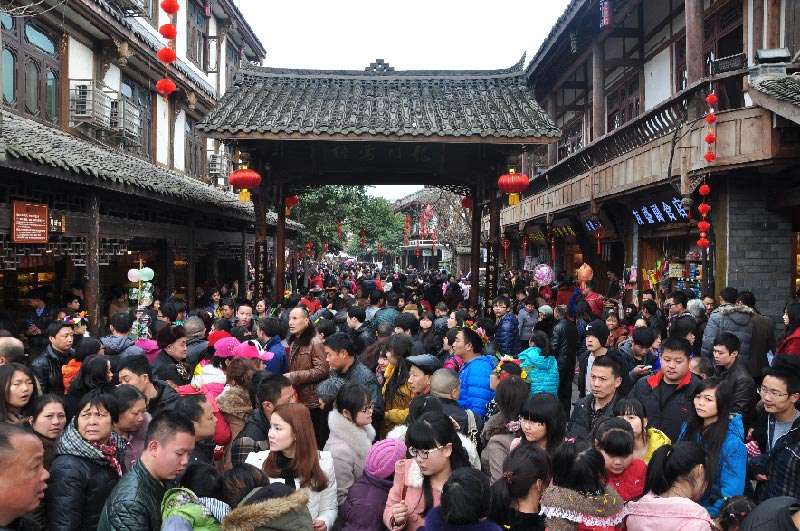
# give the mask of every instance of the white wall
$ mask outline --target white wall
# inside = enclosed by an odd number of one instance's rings
[[[174,128],[173,140],[174,168],[181,171],[185,170],[185,123],[186,115],[184,110],[181,110],[178,114],[175,121]]]
[[[115,90],[119,90],[121,85],[121,73],[119,68],[117,65],[111,64],[102,82],[107,86]]]
[[[660,103],[671,97],[673,84],[670,66],[671,47],[667,47],[655,56],[644,65],[644,80],[645,84],[644,89],[645,96],[644,107],[645,111],[651,109]]]
[[[68,77],[71,79],[94,79],[94,55],[91,49],[70,36],[68,47]]]
[[[169,116],[170,112],[168,102],[165,102],[161,96],[156,94],[155,98],[156,106],[156,125],[157,129],[156,136],[156,161],[161,164],[167,165],[169,160]]]

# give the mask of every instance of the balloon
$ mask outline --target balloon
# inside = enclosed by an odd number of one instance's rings
[[[546,264],[540,264],[535,267],[534,276],[541,286],[546,286],[550,285],[553,281],[554,277],[553,271],[550,265]]]
[[[593,276],[593,269],[587,263],[583,263],[581,267],[579,268],[577,273],[577,277],[580,282],[582,288],[584,288],[586,280],[592,280]]]
[[[140,279],[140,273],[138,269],[130,269],[127,274],[127,277],[130,282],[138,282]]]
[[[154,272],[151,268],[147,267],[143,268],[142,268],[139,275],[142,281],[149,281],[153,280],[154,276]]]

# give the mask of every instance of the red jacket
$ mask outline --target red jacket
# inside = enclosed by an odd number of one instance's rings
[[[789,336],[784,339],[781,343],[776,352],[778,354],[787,354],[800,355],[800,328],[798,328]]]
[[[586,295],[585,300],[594,314],[599,317],[602,317],[604,308],[603,300],[600,294],[593,292]]]
[[[626,502],[642,495],[644,487],[647,466],[643,460],[638,459],[634,459],[630,465],[620,474],[617,475],[607,470],[608,476],[608,484],[615,489],[621,498]]]
[[[561,286],[557,292],[556,299],[556,305],[568,305],[571,297],[574,291],[574,286],[569,286],[565,285]]]

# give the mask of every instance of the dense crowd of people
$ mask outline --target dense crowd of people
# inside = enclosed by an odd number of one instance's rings
[[[600,295],[591,279],[581,285],[561,276],[556,284],[542,287],[525,272],[504,272],[489,315],[468,303],[471,275],[383,273],[368,266],[321,264],[306,274],[301,288],[278,303],[216,287],[198,290],[193,309],[173,296],[145,308],[130,308],[122,289],[110,294],[105,336],[90,337],[78,287],[55,306],[45,292],[31,292],[24,344],[11,321],[0,330],[0,529],[101,530],[500,530],[800,530],[800,301],[787,303],[782,337],[776,338],[772,321],[759,313],[753,293],[725,287],[717,298],[697,299],[692,291],[643,292],[641,301],[624,307],[618,277],[610,272],[608,294]]]

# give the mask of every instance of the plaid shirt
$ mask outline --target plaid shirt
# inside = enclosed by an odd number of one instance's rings
[[[800,417],[793,424],[789,432],[779,439],[769,454],[769,471],[767,484],[763,499],[767,499],[780,496],[789,496],[796,497],[800,496]]]
[[[231,444],[231,461],[232,465],[245,463],[248,455],[253,452],[265,451],[269,448],[268,440],[269,422],[265,419],[262,410],[256,408],[237,437]]]

